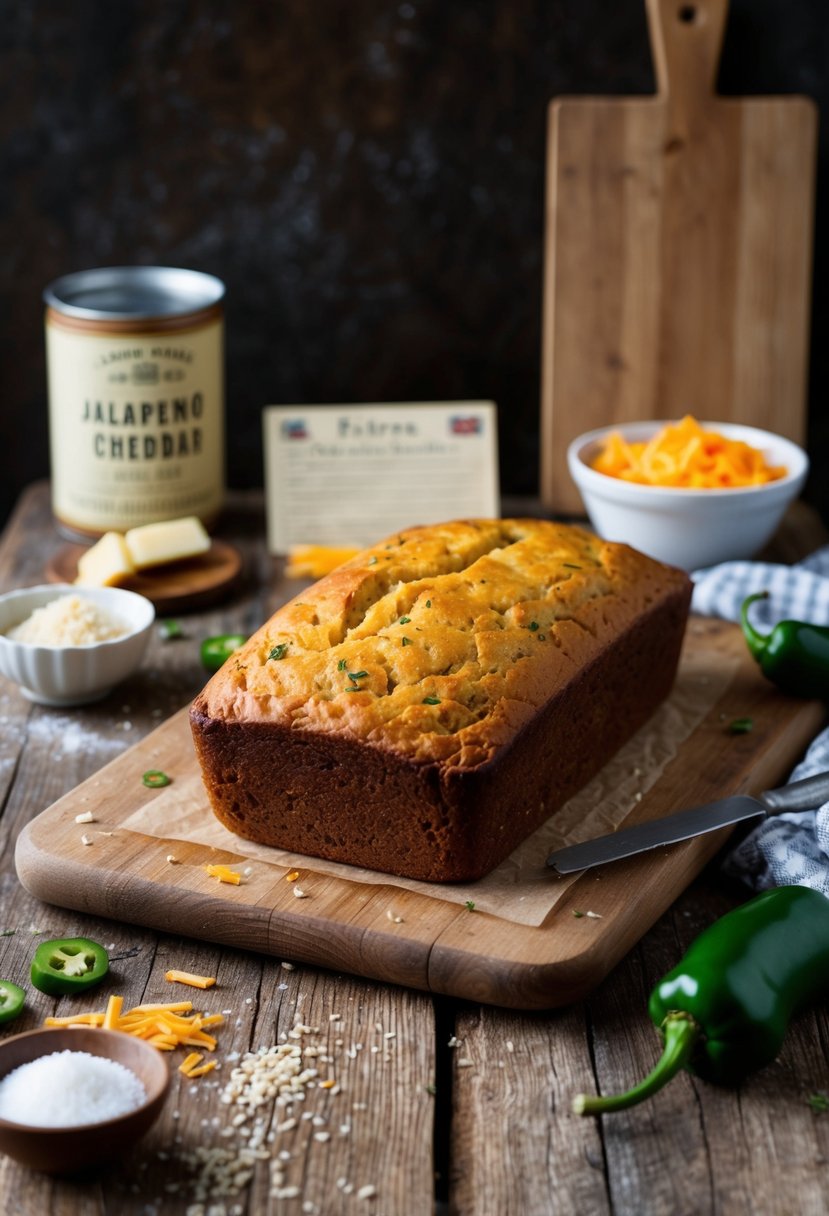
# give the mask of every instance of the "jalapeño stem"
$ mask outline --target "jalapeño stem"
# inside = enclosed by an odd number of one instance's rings
[[[769,635],[764,635],[758,632],[750,622],[748,616],[748,609],[754,603],[760,600],[766,599],[770,596],[766,590],[749,596],[743,601],[740,612],[740,620],[742,631],[751,654],[758,660],[763,656],[768,644]]]
[[[686,1066],[702,1032],[698,1023],[687,1013],[677,1011],[667,1015],[661,1029],[664,1036],[664,1049],[659,1061],[647,1077],[623,1094],[606,1096],[577,1095],[573,1101],[573,1112],[580,1115],[590,1114],[597,1115],[627,1109],[652,1096]]]

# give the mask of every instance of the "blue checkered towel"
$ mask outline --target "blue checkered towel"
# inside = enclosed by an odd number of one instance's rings
[[[764,630],[785,617],[823,625],[829,624],[829,545],[795,566],[740,561],[727,563],[694,573],[693,612],[738,621],[742,601],[753,592],[769,591],[769,599],[752,605],[751,621]],[[815,888],[829,897],[829,802],[812,810],[780,813],[755,827],[727,857],[724,869],[757,890],[783,885],[803,885]],[[802,760],[791,773],[789,780],[798,780],[829,769],[829,727],[816,736]]]

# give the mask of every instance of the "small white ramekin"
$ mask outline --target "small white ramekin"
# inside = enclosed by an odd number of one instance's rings
[[[784,478],[748,488],[691,489],[642,485],[603,474],[590,467],[609,434],[618,430],[629,442],[647,440],[667,424],[663,420],[620,424],[581,434],[568,447],[568,467],[596,532],[604,539],[623,542],[657,559],[690,571],[726,561],[752,557],[773,536],[788,506],[799,495],[808,474],[808,457],[800,447],[779,435],[746,425],[706,422],[702,426],[761,450],[768,464],[787,468]]]
[[[103,698],[117,684],[134,672],[141,663],[155,616],[153,604],[144,597],[124,589],[109,587],[96,588],[59,584],[47,584],[13,591],[0,596],[0,672],[20,685],[22,693],[31,701],[52,706],[78,705]],[[79,646],[51,646],[15,641],[7,636],[8,631],[29,617],[33,611],[58,598],[73,594],[89,600],[126,624],[127,632],[116,639]]]

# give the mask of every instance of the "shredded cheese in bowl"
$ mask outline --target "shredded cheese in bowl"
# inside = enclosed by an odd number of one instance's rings
[[[785,467],[768,465],[762,452],[743,441],[730,439],[716,431],[706,429],[690,414],[679,422],[666,425],[647,441],[633,442],[626,440],[620,432],[614,431],[607,438],[600,453],[590,464],[593,469],[606,475],[638,484],[695,489],[744,487],[765,484],[785,477],[788,471]]]
[[[35,645],[64,647],[90,645],[124,636],[130,630],[126,624],[88,599],[73,594],[59,597],[34,610],[26,620],[8,631],[7,635],[11,640]]]

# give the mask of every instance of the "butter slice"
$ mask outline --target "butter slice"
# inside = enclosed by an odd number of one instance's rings
[[[91,586],[118,586],[136,572],[123,536],[120,532],[111,531],[106,533],[79,558],[76,584]]]
[[[139,570],[189,558],[207,552],[211,544],[210,538],[197,516],[177,519],[144,525],[128,530],[125,535],[126,547],[134,567]]]

